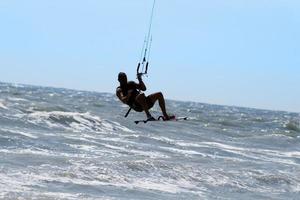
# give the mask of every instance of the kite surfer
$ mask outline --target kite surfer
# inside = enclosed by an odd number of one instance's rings
[[[137,112],[145,112],[147,116],[147,121],[155,121],[156,119],[150,114],[149,110],[153,107],[156,102],[157,101],[158,101],[163,115],[163,119],[165,120],[169,120],[173,117],[168,115],[166,111],[165,100],[163,94],[160,92],[155,93],[148,96],[144,96],[146,95],[140,91],[146,91],[146,87],[142,79],[142,75],[140,74],[137,75],[138,81],[140,83],[136,83],[133,81],[129,81],[128,82],[126,73],[122,72],[120,72],[118,76],[118,81],[120,82],[120,86],[116,88],[116,94],[119,99],[125,104],[126,104],[131,108]]]

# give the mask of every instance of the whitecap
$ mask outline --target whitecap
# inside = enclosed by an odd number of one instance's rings
[[[78,132],[87,131],[107,133],[108,132],[113,132],[115,127],[111,124],[97,116],[90,114],[89,112],[85,113],[70,112],[56,111],[49,112],[41,111],[37,111],[28,115],[30,121],[37,125],[45,124],[48,128],[61,128],[66,130]],[[119,128],[122,126],[118,126]]]
[[[28,100],[22,98],[10,97],[9,96],[8,100],[18,102],[22,101],[23,102],[27,102]]]
[[[33,139],[37,139],[38,137],[30,133],[18,130],[14,130],[2,128],[0,130],[2,131],[11,133],[16,134],[22,135]]]
[[[289,130],[287,131],[293,131],[300,132],[300,122],[292,121],[290,121],[283,126],[287,129]]]
[[[201,156],[206,157],[206,155],[202,153],[192,150],[186,150],[174,148],[166,147],[160,147],[160,149],[164,149],[169,151],[182,154],[186,156],[196,155],[200,155]]]
[[[3,99],[2,101],[0,98],[0,108],[4,109],[8,109],[9,108],[4,105],[5,104]]]
[[[244,157],[253,159],[257,160],[273,162],[284,164],[294,165],[299,166],[299,164],[293,160],[292,159],[298,156],[298,152],[285,152],[273,150],[254,148],[247,148],[237,147],[225,144],[223,144],[215,142],[203,142],[200,144],[207,144],[207,147],[214,147],[224,151],[240,155]]]

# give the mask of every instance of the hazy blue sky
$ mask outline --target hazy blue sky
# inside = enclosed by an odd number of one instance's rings
[[[187,100],[218,104],[233,105],[280,110],[300,111],[300,0],[157,0],[157,4],[153,26],[153,44],[149,77],[144,79],[150,92],[163,91],[168,99]],[[151,0],[27,0],[0,0],[0,81],[52,86],[114,93],[117,85],[117,75],[119,71],[128,72],[129,78],[134,79],[136,66],[148,24],[152,4]]]

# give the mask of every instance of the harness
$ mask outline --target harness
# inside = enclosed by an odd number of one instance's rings
[[[130,90],[132,93],[132,95],[128,101],[127,104],[128,105],[131,107],[134,105],[136,96],[141,93],[137,90],[135,83],[133,81],[129,81],[125,87],[118,87],[121,88],[122,92],[125,96],[127,96]]]

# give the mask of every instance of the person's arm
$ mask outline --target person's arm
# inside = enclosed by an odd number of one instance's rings
[[[141,75],[137,75],[139,76],[137,77],[139,82],[139,84],[137,84],[137,88],[141,90],[142,91],[146,91],[147,88],[146,87],[142,79]]]
[[[130,98],[132,94],[132,92],[129,92],[127,96],[124,95],[121,88],[118,88],[116,92],[117,97],[124,103],[127,104],[127,103]]]

